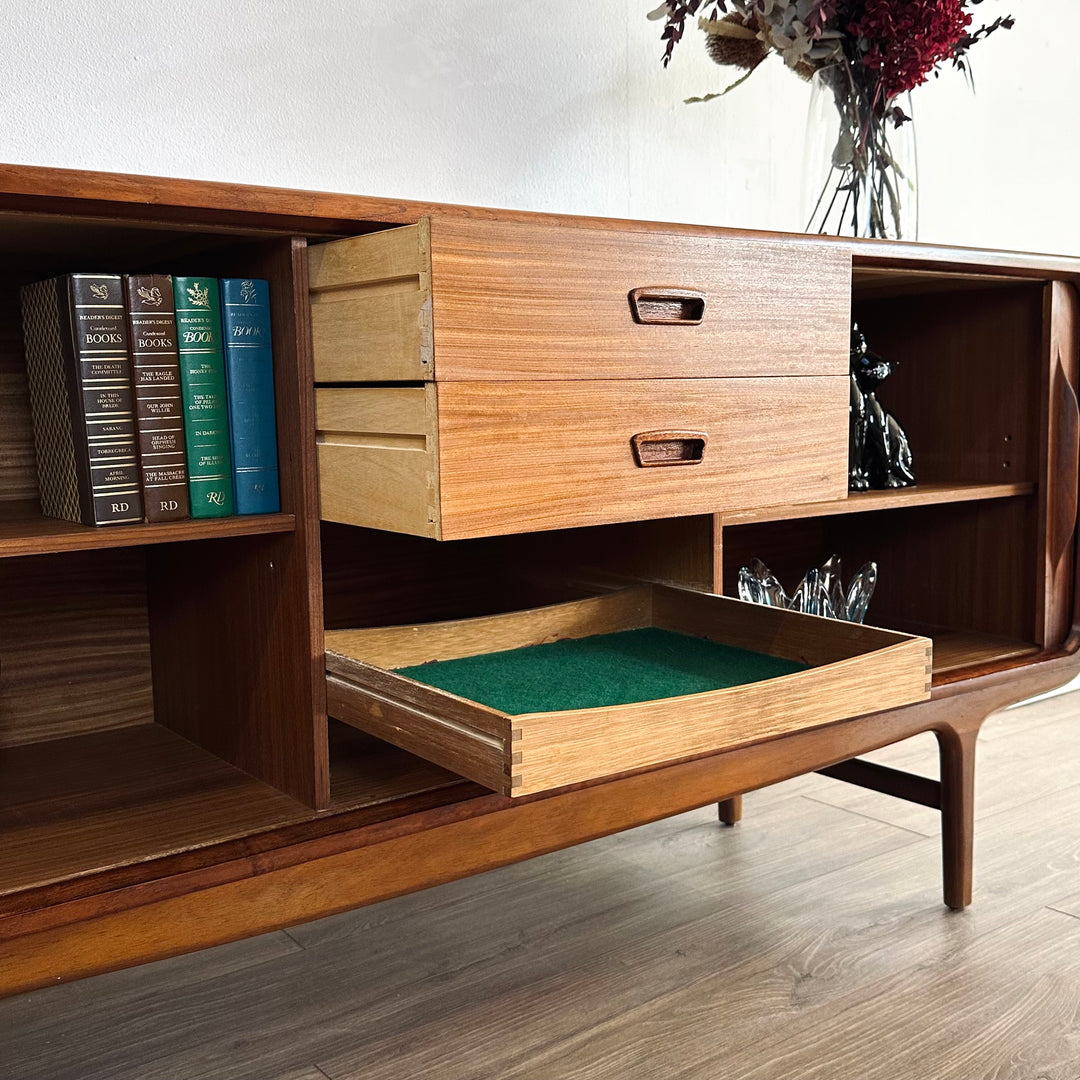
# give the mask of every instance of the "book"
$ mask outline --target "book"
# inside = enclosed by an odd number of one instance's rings
[[[185,519],[190,516],[187,467],[172,278],[167,275],[124,275],[124,292],[128,323],[133,382],[138,453],[145,517],[148,522],[162,522]]]
[[[229,441],[227,396],[222,345],[219,286],[216,278],[174,276],[173,281],[190,498],[190,511],[193,518],[228,516],[234,513],[231,455]]]
[[[136,449],[131,370],[122,283],[120,275],[73,273],[24,286],[20,294],[42,512],[46,516],[96,526],[142,522],[143,514]]]
[[[268,282],[260,279],[222,278],[221,283],[222,314],[236,513],[240,514],[273,513],[280,509]]]

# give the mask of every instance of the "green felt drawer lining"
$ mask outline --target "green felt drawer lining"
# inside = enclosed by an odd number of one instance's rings
[[[603,707],[705,692],[756,682],[805,670],[807,665],[666,630],[646,628],[562,641],[397,669],[399,674],[512,715]]]

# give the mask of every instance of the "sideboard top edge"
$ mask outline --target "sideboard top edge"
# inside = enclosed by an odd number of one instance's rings
[[[462,205],[356,194],[283,188],[229,182],[0,163],[0,210],[20,201],[41,204],[39,209],[76,214],[103,212],[108,206],[150,211],[171,210],[235,215],[254,225],[293,227],[299,232],[338,233],[367,224],[410,224],[423,218],[575,225],[583,227],[697,235],[713,235],[801,245],[830,244],[848,252],[855,267],[962,269],[991,274],[1005,273],[1028,277],[1063,277],[1080,280],[1080,257],[895,241],[865,240],[719,226]]]

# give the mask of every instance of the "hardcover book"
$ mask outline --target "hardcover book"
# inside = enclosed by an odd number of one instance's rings
[[[219,288],[216,278],[175,276],[173,280],[189,483],[191,517],[196,518],[227,516],[234,513],[226,386],[222,345]]]
[[[148,522],[161,522],[185,519],[190,516],[187,467],[172,278],[167,275],[125,275],[124,282],[132,362],[137,436],[145,516]]]
[[[22,314],[42,509],[43,515],[93,526],[142,522],[143,512],[137,461],[130,358],[121,279],[119,275],[70,274],[25,286],[21,291]]]
[[[280,509],[268,282],[260,279],[223,278],[221,282],[223,327],[236,512],[240,514],[273,513]]]

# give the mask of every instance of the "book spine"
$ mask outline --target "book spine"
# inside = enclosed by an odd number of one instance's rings
[[[24,322],[43,514],[92,525],[103,525],[141,522],[143,515],[137,463],[131,375],[121,281],[118,275],[73,274],[26,287],[22,293]]]
[[[268,283],[260,279],[224,278],[221,282],[224,345],[236,511],[240,514],[272,513],[280,510],[276,433],[274,386]]]
[[[136,425],[145,516],[148,522],[163,522],[186,519],[190,516],[188,481],[172,278],[167,275],[125,275],[124,288],[132,359]]]
[[[190,511],[193,518],[229,516],[234,513],[231,457],[229,443],[227,396],[222,345],[219,288],[216,278],[175,276],[173,280],[190,495]]]
[[[94,524],[138,523],[144,518],[138,471],[130,356],[120,275],[70,274],[68,278],[75,334],[75,373],[88,453]]]

